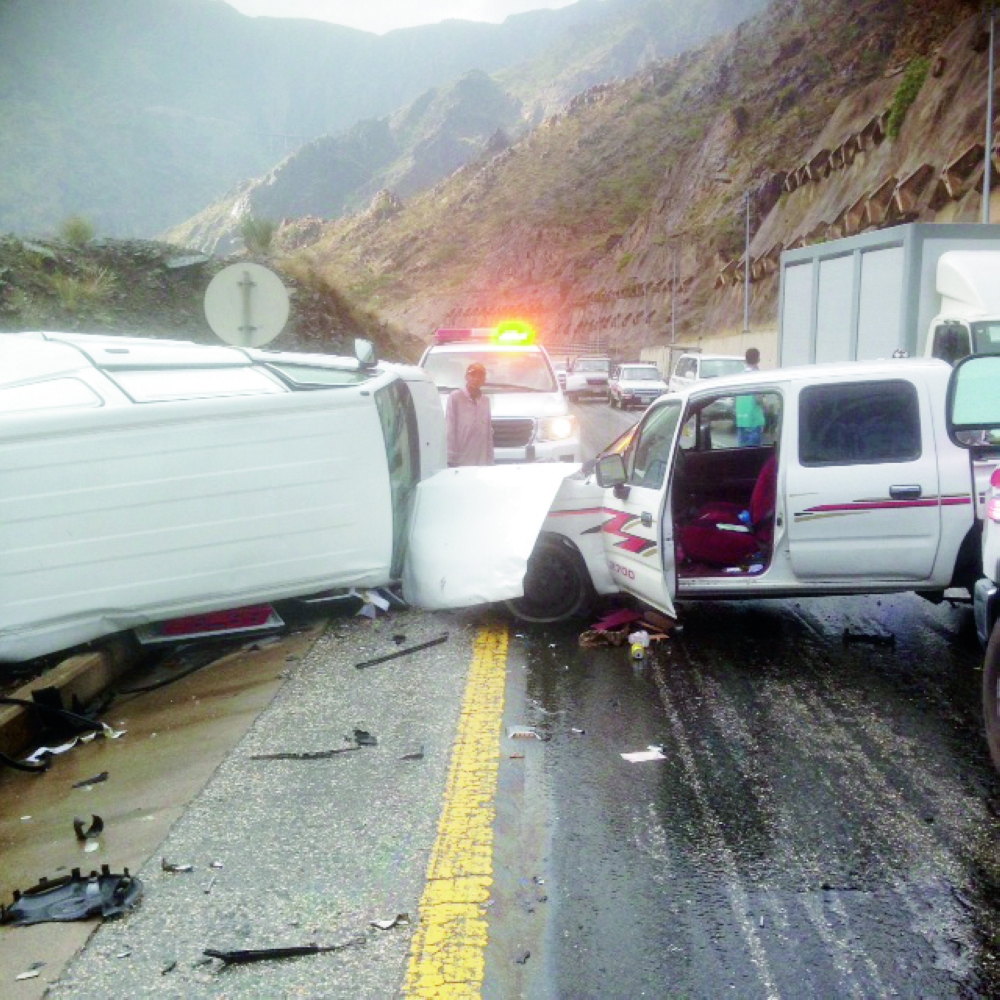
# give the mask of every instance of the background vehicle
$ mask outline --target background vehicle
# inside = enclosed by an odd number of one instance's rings
[[[981,554],[982,577],[976,582],[972,592],[977,635],[986,648],[982,687],[984,721],[987,740],[994,765],[1000,771],[1000,466],[993,471],[986,491]],[[954,443],[971,451],[974,457],[991,445],[1000,445],[1000,357],[968,357],[956,366],[949,385],[948,398],[948,433]]]
[[[690,353],[679,356],[668,384],[671,392],[687,388],[695,384],[700,380],[742,373],[746,366],[745,358],[737,355],[726,355],[695,353]]]
[[[571,414],[545,349],[536,342],[534,332],[518,324],[492,328],[441,329],[436,332],[434,344],[426,349],[420,363],[438,387],[442,408],[449,392],[464,387],[466,368],[474,361],[482,363],[488,372],[483,390],[490,398],[496,463],[549,462],[578,462],[580,458],[580,434],[577,418]]]
[[[609,357],[591,357],[584,356],[573,359],[566,376],[565,391],[568,398],[575,401],[585,398],[597,398],[606,399],[611,362]]]
[[[608,404],[626,410],[632,406],[647,406],[668,390],[656,365],[636,362],[620,365],[613,369],[608,384]]]
[[[970,353],[1000,353],[1000,225],[912,223],[787,251],[781,254],[778,352],[781,366],[818,362],[873,360],[904,352],[909,356],[938,357],[951,363]]]
[[[914,591],[936,600],[950,587],[973,588],[981,573],[978,501],[998,455],[976,464],[946,436],[945,401],[950,369],[938,360],[911,359],[770,370],[699,382],[691,389],[662,397],[649,408],[632,433],[598,459],[593,473],[569,477],[562,485],[538,543],[548,551],[548,593],[526,578],[524,598],[513,607],[537,620],[545,620],[547,605],[563,609],[584,600],[589,586],[601,594],[625,592],[652,608],[673,616],[675,600],[777,597]],[[705,418],[719,397],[759,399],[777,419],[758,445],[741,447],[733,431]],[[564,568],[559,578],[552,567],[558,559]]]

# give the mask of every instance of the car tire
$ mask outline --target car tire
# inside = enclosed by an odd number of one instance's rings
[[[982,691],[982,704],[986,738],[994,767],[1000,772],[1000,622],[994,625],[987,647],[984,661]]]
[[[564,621],[583,614],[592,602],[594,592],[582,556],[572,544],[558,536],[541,535],[529,559],[524,581],[524,596],[506,602],[508,608],[520,620],[535,623],[550,623]]]

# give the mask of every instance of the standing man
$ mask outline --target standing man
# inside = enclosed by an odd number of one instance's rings
[[[755,447],[761,445],[766,418],[760,399],[753,395],[737,395],[735,402],[735,418],[737,433],[737,443],[739,447]],[[758,349],[750,346],[745,353],[745,371],[759,371],[760,354]]]
[[[466,372],[466,388],[453,390],[448,397],[446,407],[446,430],[448,467],[494,465],[494,447],[489,398],[483,393],[482,388],[486,381],[486,371],[484,366],[477,362],[469,365]]]

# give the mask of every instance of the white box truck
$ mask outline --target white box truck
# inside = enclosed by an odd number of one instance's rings
[[[784,252],[781,257],[779,313],[779,362],[782,367],[810,363],[875,360],[901,355],[938,357],[952,363],[971,353],[1000,353],[1000,225],[911,223]]]

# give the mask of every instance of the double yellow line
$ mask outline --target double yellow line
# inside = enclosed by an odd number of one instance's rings
[[[493,828],[499,757],[499,729],[503,714],[508,636],[506,626],[487,625],[476,637],[436,840],[428,867],[426,885],[420,905],[420,919],[412,944],[403,995],[420,998],[479,998],[483,982],[488,931],[487,909],[493,878]]]

